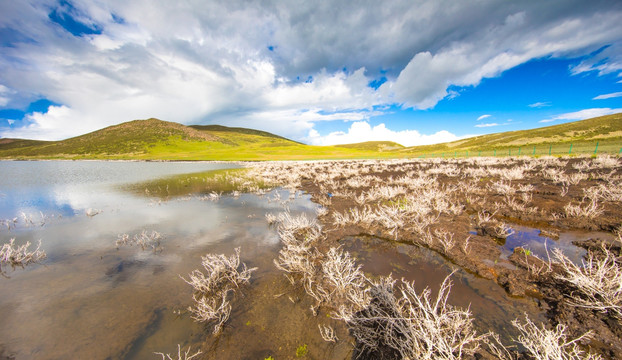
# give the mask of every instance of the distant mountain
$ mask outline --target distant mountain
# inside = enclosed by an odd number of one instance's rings
[[[80,136],[60,141],[42,141],[18,139],[0,139],[0,159],[127,159],[150,160],[276,160],[409,157],[450,153],[455,155],[459,152],[479,151],[479,155],[492,155],[492,149],[505,149],[505,154],[518,154],[511,149],[540,146],[546,144],[560,146],[568,154],[568,144],[575,144],[575,154],[582,144],[588,149],[594,149],[597,141],[601,146],[599,151],[617,152],[622,146],[622,113],[530,130],[515,131],[479,136],[448,143],[413,147],[405,147],[397,143],[388,141],[375,141],[332,146],[314,146],[302,144],[268,132],[244,128],[215,125],[200,125],[188,126],[156,119],[136,120],[109,127]],[[527,149],[523,154],[529,154]]]

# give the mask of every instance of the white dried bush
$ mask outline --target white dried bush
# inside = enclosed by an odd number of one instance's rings
[[[12,218],[14,219],[0,219],[0,226],[2,227],[6,227],[6,228],[9,232],[11,229],[16,227],[18,222],[18,218],[16,217]]]
[[[331,326],[318,324],[318,327],[321,335],[323,339],[324,340],[328,342],[335,342],[339,340],[336,335],[333,328]]]
[[[525,323],[523,324],[516,319],[512,323],[521,333],[518,338],[518,342],[526,349],[530,356],[537,360],[600,360],[600,356],[585,352],[578,346],[578,342],[589,337],[589,332],[575,339],[569,340],[566,334],[567,327],[562,324],[557,325],[554,329],[549,330],[542,326],[539,327],[534,323],[525,314]]]
[[[558,249],[553,250],[555,260],[557,264],[561,265],[564,273],[557,275],[557,278],[570,283],[578,290],[568,295],[569,302],[573,305],[608,313],[622,321],[622,269],[616,258],[615,254],[603,244],[601,254],[599,257],[593,252],[589,250],[580,267],[575,264]]]
[[[287,210],[286,212],[282,212],[277,215],[277,219],[278,227],[279,231],[286,232],[290,232],[294,233],[303,230],[317,226],[317,223],[315,219],[309,217],[304,213],[297,215],[291,215]]]
[[[361,269],[361,265],[357,266],[355,261],[348,252],[345,252],[338,248],[331,248],[326,254],[325,258],[322,263],[322,269],[323,281],[326,285],[331,301],[339,303],[347,299],[351,300],[352,302],[359,303],[364,301],[364,296],[362,293],[366,282],[366,278]]]
[[[279,252],[279,257],[273,261],[278,269],[287,273],[288,274],[288,278],[293,285],[296,281],[296,277],[302,278],[303,284],[305,284],[312,280],[316,273],[316,268],[315,263],[317,258],[321,256],[307,244],[302,244],[290,243],[285,245]]]
[[[373,352],[383,345],[393,348],[405,359],[460,359],[475,353],[487,335],[478,335],[473,326],[473,320],[469,311],[457,308],[446,303],[452,286],[449,275],[443,282],[436,298],[432,298],[430,289],[426,288],[420,295],[416,292],[412,283],[402,281],[399,291],[400,295],[395,297],[395,281],[390,278],[383,278],[372,286],[370,290],[371,300],[368,307],[356,313],[340,312],[339,317],[346,321],[351,333],[365,350]]]
[[[597,167],[604,168],[613,168],[617,166],[618,166],[618,159],[615,157],[607,155],[599,155],[598,157],[594,159],[594,163]]]
[[[233,255],[228,257],[221,254],[207,254],[202,257],[202,264],[206,274],[199,270],[192,271],[189,275],[189,281],[182,277],[183,280],[194,288],[193,298],[196,306],[187,308],[194,315],[193,319],[200,322],[216,322],[213,333],[218,333],[228,318],[231,310],[231,306],[228,299],[228,294],[237,290],[241,284],[249,284],[251,274],[257,268],[247,268],[246,264],[240,262],[240,248],[238,247]]]
[[[577,205],[570,203],[565,206],[564,205],[564,209],[566,217],[584,217],[590,219],[594,218],[601,215],[603,211],[599,206],[596,199],[592,199],[588,202],[583,201]]]
[[[121,246],[140,246],[143,251],[149,248],[155,253],[162,251],[161,244],[161,240],[163,237],[159,232],[155,231],[148,232],[144,230],[137,234],[131,236],[128,234],[122,234],[118,235],[116,242],[116,247],[118,248]]]
[[[446,253],[447,253],[452,249],[455,244],[455,242],[453,238],[454,234],[448,231],[444,230],[436,230],[435,229],[434,234],[436,238],[441,244],[445,252]]]
[[[31,243],[27,241],[25,244],[18,246],[15,245],[15,239],[13,238],[7,243],[3,244],[0,250],[0,275],[7,277],[6,270],[1,267],[4,265],[10,265],[13,271],[17,267],[23,268],[28,265],[34,263],[38,263],[46,258],[46,252],[40,249],[41,243],[40,239],[36,249],[32,250],[29,250]]]
[[[522,168],[512,168],[510,169],[505,169],[500,173],[501,177],[507,180],[518,180],[523,179],[525,175],[524,173],[524,169]]]
[[[176,359],[169,354],[166,354],[158,352],[153,353],[162,357],[162,360],[190,360],[202,354],[203,353],[199,350],[195,353],[191,355],[190,352],[191,352],[191,348],[189,347],[186,351],[182,353],[181,351],[181,347],[178,343],[178,351]]]

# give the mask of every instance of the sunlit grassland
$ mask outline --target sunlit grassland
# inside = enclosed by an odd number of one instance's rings
[[[533,156],[540,156],[551,155],[555,156],[600,153],[618,154],[622,146],[622,114],[611,115],[535,129],[505,132],[474,137],[447,143],[413,147],[403,149],[397,152],[412,157],[462,157],[485,156],[516,156],[520,155]]]
[[[303,144],[266,132],[249,129],[218,126],[188,126],[154,119],[133,121],[110,127],[77,137],[61,141],[44,141],[0,139],[0,159],[76,159],[137,160],[190,160],[245,161],[342,159],[397,158],[435,157],[439,158],[493,156],[549,156],[608,154],[619,155],[622,151],[622,113],[541,128],[484,135],[447,143],[423,146],[405,147],[391,141],[377,141],[331,146],[316,146]]]

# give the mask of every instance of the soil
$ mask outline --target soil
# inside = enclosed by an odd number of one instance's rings
[[[393,180],[404,176],[410,171],[424,172],[436,166],[446,164],[459,171],[451,174],[436,173],[433,177],[434,184],[445,190],[462,209],[458,214],[441,213],[428,231],[445,230],[454,234],[455,246],[446,249],[437,243],[430,245],[418,232],[401,228],[394,232],[379,226],[354,225],[338,226],[333,223],[333,213],[345,213],[354,208],[365,209],[353,199],[373,186],[333,188],[334,183],[325,182],[314,174],[303,176],[302,189],[311,195],[314,202],[325,205],[329,212],[319,217],[330,244],[350,236],[368,235],[430,248],[466,270],[497,283],[511,296],[536,298],[546,312],[551,326],[567,324],[569,337],[575,338],[591,330],[591,339],[582,342],[586,349],[613,360],[622,358],[622,323],[609,315],[570,305],[566,296],[575,290],[555,276],[555,272],[541,273],[530,271],[529,267],[547,265],[527,249],[516,248],[511,256],[503,258],[501,247],[504,241],[495,231],[493,224],[506,224],[510,226],[525,226],[541,230],[541,234],[554,240],[561,233],[574,230],[609,232],[614,239],[614,233],[622,224],[622,207],[619,201],[599,199],[597,208],[603,212],[594,217],[568,215],[564,208],[569,204],[584,205],[590,201],[585,190],[590,188],[620,186],[622,175],[620,162],[611,167],[597,166],[592,160],[579,158],[538,160],[517,158],[512,160],[482,165],[474,161],[419,161],[391,163],[387,166],[375,166],[373,162],[350,165],[364,170],[364,175],[378,177],[381,183],[391,184]],[[500,170],[497,174],[524,167],[524,177],[505,179],[500,176],[470,176],[477,167]],[[608,239],[587,238],[574,244],[595,252]],[[546,170],[552,168],[568,177],[577,176],[581,179],[574,183],[551,179]],[[493,184],[499,180],[519,190],[508,196],[496,190]],[[396,358],[390,355],[372,354],[364,355],[355,350],[356,358]],[[478,214],[492,214],[491,222],[478,221]],[[353,176],[345,175],[334,180],[343,185]],[[524,207],[508,205],[508,199],[514,199]],[[407,218],[405,223],[416,220]],[[616,250],[621,251],[618,241]]]

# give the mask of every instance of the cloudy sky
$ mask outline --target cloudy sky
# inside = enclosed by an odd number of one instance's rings
[[[269,0],[253,1],[223,0],[0,0],[0,136],[51,140],[67,138],[126,121],[153,117],[185,124],[220,124],[265,130],[310,144],[329,144],[391,139],[408,146],[447,141],[471,135],[538,127],[622,111],[622,2],[590,0],[513,1],[497,0],[435,0],[349,1]]]

